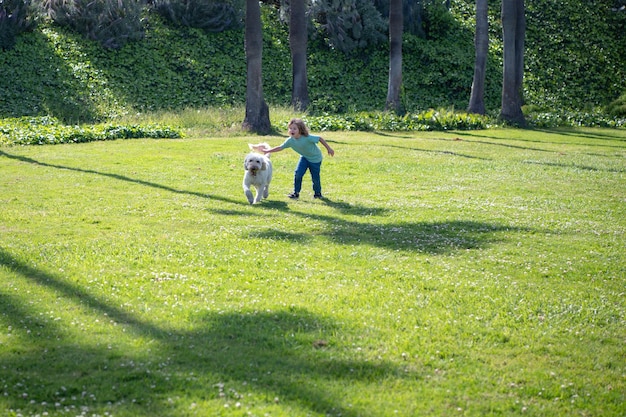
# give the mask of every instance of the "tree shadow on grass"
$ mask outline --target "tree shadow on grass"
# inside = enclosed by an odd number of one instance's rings
[[[415,146],[405,146],[386,144],[377,144],[375,145],[383,148],[387,148],[398,149],[423,153],[448,156],[459,157],[469,159],[473,159],[486,161],[490,161],[491,159],[475,155],[465,154],[454,151],[444,150],[439,150],[427,149],[419,148]],[[434,140],[450,141],[451,143],[460,139],[450,139],[440,138]],[[410,135],[406,137],[401,136],[395,136],[395,137],[411,139]],[[366,145],[356,144],[352,146],[372,146],[370,145]],[[392,136],[390,135],[383,135],[386,136]]]
[[[595,139],[609,141],[626,142],[626,135],[618,129],[590,130],[583,131],[573,128],[563,128],[546,129],[536,128],[531,130],[551,135],[560,135],[577,137],[582,138]],[[611,135],[607,132],[613,133]]]
[[[549,167],[558,168],[579,170],[584,171],[597,172],[622,173],[626,172],[626,168],[613,168],[597,167],[586,165],[570,163],[563,163],[540,161],[524,161],[524,163]]]
[[[180,328],[171,323],[159,323],[141,318],[69,281],[64,277],[37,269],[0,248],[0,266],[28,285],[36,286],[51,294],[59,305],[76,311],[77,321],[89,319],[99,324],[92,327],[95,334],[83,333],[72,324],[49,316],[50,305],[28,299],[27,295],[4,288],[0,292],[0,317],[18,343],[1,349],[0,366],[4,396],[0,401],[7,409],[29,414],[51,412],[92,414],[105,412],[142,416],[175,416],[187,411],[190,404],[214,401],[221,407],[238,404],[243,409],[277,407],[282,404],[302,415],[313,413],[353,416],[368,415],[368,409],[348,406],[342,398],[341,390],[356,383],[377,386],[382,380],[419,378],[389,362],[360,359],[334,339],[337,334],[358,332],[358,330],[302,309],[289,308],[277,311],[207,312],[194,316]],[[121,337],[102,338],[113,329],[124,329]],[[130,344],[136,348],[130,350],[124,347]]]
[[[377,207],[370,207],[358,204],[354,204],[346,202],[340,201],[334,201],[325,197],[322,202],[328,206],[336,210],[345,215],[372,216],[378,216],[383,215],[388,212],[388,209]]]
[[[317,236],[321,236],[332,242],[343,245],[360,245],[378,247],[387,249],[420,252],[434,254],[445,254],[461,250],[481,248],[499,242],[506,233],[523,231],[528,233],[529,229],[493,223],[464,220],[456,220],[433,222],[404,222],[386,223],[364,222],[362,216],[356,221],[329,215],[314,214],[292,210],[289,213],[304,218],[319,221],[326,225],[322,230],[311,234],[274,229],[256,229],[248,232],[248,237],[275,240],[291,240],[301,242]],[[378,212],[374,209],[370,210],[361,206],[351,209],[347,203],[334,203],[327,200],[326,203],[332,207],[338,207],[342,212],[361,216],[363,212]]]
[[[545,130],[535,129],[534,132],[540,132],[546,135],[570,136],[574,137],[590,139],[596,139],[596,142],[587,142],[581,143],[557,141],[552,141],[545,139],[531,139],[526,137],[490,136],[463,132],[461,135],[465,137],[474,137],[480,139],[492,139],[496,141],[480,140],[470,139],[469,142],[493,146],[498,146],[515,149],[552,153],[556,152],[555,150],[515,145],[499,142],[503,140],[506,141],[533,143],[545,145],[566,145],[604,148],[625,149],[625,145],[610,143],[613,142],[624,142],[626,139],[616,134],[615,136],[599,134],[594,135],[581,132],[578,134],[574,131]],[[592,156],[599,154],[587,153]],[[608,156],[600,154],[598,156]]]
[[[438,222],[403,222],[377,225],[373,224],[363,224],[355,222],[335,222],[331,228],[324,233],[330,240],[342,244],[361,244],[395,250],[412,251],[434,254],[442,254],[469,249],[478,249],[497,242],[501,239],[498,235],[502,233],[520,230],[518,228],[482,222],[453,220]]]
[[[51,164],[38,161],[34,159],[22,156],[13,155],[0,150],[0,156],[1,156],[44,167],[59,169],[97,175],[141,185],[179,194],[185,194],[208,199],[213,199],[225,202],[238,204],[242,202],[239,201],[216,195],[178,189],[164,185],[152,182],[129,177],[124,175],[102,172],[94,170]]]

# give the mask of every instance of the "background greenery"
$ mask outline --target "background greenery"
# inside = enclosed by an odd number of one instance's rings
[[[242,28],[216,33],[165,22],[156,12],[144,16],[142,39],[127,42],[119,49],[106,48],[100,43],[92,41],[64,26],[44,24],[18,36],[14,48],[0,53],[0,74],[4,80],[0,97],[0,117],[52,115],[65,122],[103,121],[126,115],[156,111],[243,105],[245,98],[245,65]],[[621,112],[619,103],[606,107],[623,93],[626,67],[625,13],[610,10],[619,2],[608,0],[593,2],[574,0],[556,6],[548,0],[530,0],[526,2],[528,16],[525,95],[529,112],[552,111]],[[404,45],[404,79],[403,102],[407,112],[417,112],[433,108],[465,108],[468,102],[473,70],[473,1],[453,0],[450,12],[428,14],[425,36],[406,34]],[[328,39],[318,36],[310,41],[308,67],[312,114],[382,110],[386,97],[388,55],[386,41],[347,53],[328,47]],[[286,106],[290,102],[291,76],[287,30],[275,7],[264,6],[264,92],[271,106]],[[492,112],[498,112],[501,75],[501,46],[498,1],[490,2],[491,41],[486,88],[487,107]]]

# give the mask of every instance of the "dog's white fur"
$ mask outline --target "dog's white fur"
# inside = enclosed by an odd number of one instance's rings
[[[243,179],[243,190],[250,204],[259,203],[263,198],[267,198],[269,194],[269,187],[272,177],[273,171],[272,164],[269,157],[258,152],[263,152],[266,149],[270,149],[269,145],[265,143],[255,145],[249,144],[250,149],[257,152],[251,152],[245,157],[244,164],[245,173]],[[256,196],[253,197],[251,187],[256,188]]]

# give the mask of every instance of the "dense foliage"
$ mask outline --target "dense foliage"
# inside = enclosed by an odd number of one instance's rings
[[[142,18],[143,39],[125,43],[118,51],[103,47],[101,42],[87,39],[70,28],[42,23],[36,30],[18,35],[14,48],[0,54],[0,74],[12,83],[5,83],[0,99],[0,117],[53,116],[66,123],[101,122],[139,112],[243,105],[245,98],[245,63],[243,32],[240,28],[216,33],[170,23],[153,11]],[[602,115],[604,107],[613,101],[614,115],[619,115],[619,97],[626,87],[626,39],[623,35],[626,13],[616,10],[614,0],[604,0],[590,4],[581,0],[568,2],[555,9],[549,0],[527,0],[528,20],[525,84],[526,111],[530,114],[551,114],[550,120],[583,120],[587,117],[560,117],[564,114]],[[442,7],[426,9],[422,14],[425,36],[405,34],[402,106],[410,114],[420,114],[430,108],[465,109],[469,98],[474,60],[473,34],[474,2],[469,0],[453,0],[449,12]],[[308,81],[311,104],[309,115],[321,116],[375,111],[384,109],[387,88],[388,48],[386,42],[366,46],[348,55],[328,47],[328,39],[318,36],[309,42]],[[265,98],[271,106],[288,106],[291,99],[291,72],[287,25],[279,17],[279,9],[266,5],[263,9],[264,32],[263,69]],[[499,1],[490,1],[491,41],[487,72],[485,100],[488,111],[495,114],[500,106],[501,62],[501,29],[499,25]],[[426,6],[439,2],[425,2]]]
[[[608,104],[626,90],[626,15],[626,11],[619,11],[612,7],[617,3],[613,0],[590,2],[569,1],[558,3],[558,8],[551,0],[528,0],[527,5],[527,28],[526,79],[525,97],[528,103],[548,109],[556,105],[569,108],[586,109]]]

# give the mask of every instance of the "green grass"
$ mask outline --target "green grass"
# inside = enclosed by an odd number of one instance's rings
[[[534,131],[492,129],[474,132],[366,133],[324,133],[337,155],[324,161],[322,175],[326,201],[313,200],[308,178],[299,201],[287,200],[297,156],[289,150],[272,156],[276,173],[268,201],[250,207],[241,191],[242,165],[248,142],[259,142],[257,137],[210,138],[190,135],[183,139],[115,141],[65,145],[0,148],[0,416],[355,416],[623,416],[626,412],[626,297],[626,131],[597,129]],[[278,145],[283,137],[266,137],[261,140]]]

